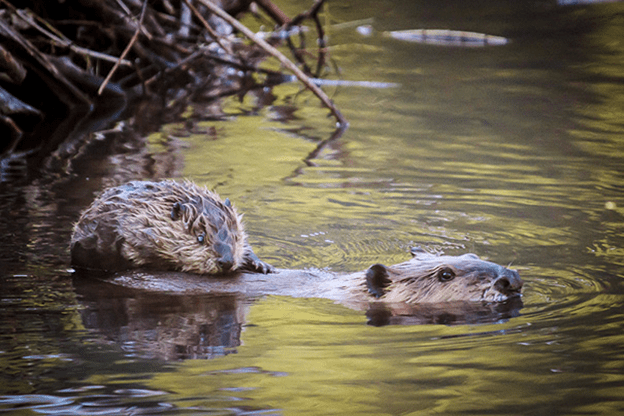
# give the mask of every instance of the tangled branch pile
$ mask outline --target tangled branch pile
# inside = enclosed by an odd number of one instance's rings
[[[249,87],[249,73],[262,74],[264,82],[279,82],[284,79],[281,73],[258,69],[258,64],[269,54],[274,55],[328,106],[341,124],[345,121],[329,99],[307,77],[301,70],[271,46],[284,33],[291,34],[306,17],[318,21],[317,13],[324,0],[316,0],[311,9],[291,20],[269,0],[98,0],[0,0],[0,136],[11,138],[0,144],[0,156],[10,153],[30,151],[55,144],[38,142],[45,136],[46,121],[79,110],[88,112],[100,103],[123,105],[141,95],[154,94],[171,99],[178,99],[182,96],[196,100],[204,100],[240,92]],[[279,30],[264,42],[231,16],[251,10],[262,10]],[[251,39],[252,43],[243,42],[236,32],[241,33]]]

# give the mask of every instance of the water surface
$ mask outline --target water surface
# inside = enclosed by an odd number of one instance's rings
[[[316,147],[333,134],[333,122],[315,98],[291,83],[276,87],[270,100],[260,93],[224,100],[219,121],[201,115],[210,113],[199,104],[162,127],[148,105],[120,130],[101,134],[70,166],[47,166],[41,176],[1,182],[0,305],[0,410],[8,414],[612,414],[624,413],[624,248],[624,2],[562,7],[545,1],[426,2],[402,1],[362,1],[355,4],[329,2],[325,18],[333,66],[325,74],[332,79],[397,83],[399,88],[325,87],[352,125],[341,137]],[[251,242],[260,257],[282,268],[318,267],[340,272],[364,269],[374,263],[393,264],[407,259],[409,247],[418,245],[449,254],[473,253],[501,264],[513,264],[526,282],[520,316],[484,324],[369,326],[365,314],[325,300],[278,297],[252,299],[143,293],[92,281],[75,281],[69,269],[68,243],[72,223],[102,187],[131,178],[191,178],[230,198],[244,215]],[[507,37],[509,44],[482,48],[444,47],[399,41],[382,36],[383,31],[426,28],[463,30]],[[374,28],[370,37],[361,36],[349,22],[362,20]],[[301,11],[300,2],[278,2],[291,15]]]

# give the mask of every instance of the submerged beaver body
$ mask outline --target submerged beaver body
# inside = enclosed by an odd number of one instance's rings
[[[218,274],[233,271],[247,271],[265,273],[272,271],[272,267],[258,259],[249,245],[240,216],[227,199],[223,201],[217,194],[187,181],[182,183],[171,181],[152,182],[148,181],[135,181],[104,191],[83,214],[75,225],[71,241],[72,265],[79,268],[97,269],[113,271],[135,268],[145,268],[163,270],[173,270],[201,274]]]
[[[161,292],[199,294],[238,294],[251,297],[266,295],[278,295],[296,297],[327,298],[357,309],[365,308],[372,303],[432,304],[454,302],[501,302],[521,295],[523,283],[518,273],[494,263],[482,260],[472,253],[459,256],[437,256],[416,248],[412,250],[413,259],[393,266],[373,265],[367,271],[348,274],[340,274],[317,270],[275,270],[276,275],[270,278],[257,274],[245,274],[229,279],[201,279],[191,275],[174,273],[147,274],[143,273],[119,274],[113,277],[113,283],[134,288]]]

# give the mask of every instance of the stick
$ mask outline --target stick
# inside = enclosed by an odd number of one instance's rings
[[[220,37],[208,23],[197,9],[193,5],[189,0],[184,0],[184,2],[198,19],[206,29],[210,35],[215,41],[224,50],[230,55],[234,54],[229,45],[225,45],[221,42]]]
[[[88,49],[75,45],[61,33],[57,31],[53,32],[54,28],[50,26],[38,16],[34,15],[37,19],[48,26],[49,30],[43,28],[43,27],[36,23],[32,15],[23,10],[16,10],[16,15],[35,29],[49,38],[52,43],[62,47],[68,48],[78,54],[90,56],[99,59],[112,62],[116,62],[118,59],[116,57]],[[125,66],[131,66],[130,62],[122,59],[121,64]]]
[[[130,49],[136,41],[141,30],[143,18],[144,18],[147,5],[147,0],[144,0],[137,28],[133,36],[128,44],[113,67],[109,72],[98,90],[98,95],[101,95],[103,91],[115,72]]]
[[[222,9],[208,0],[197,0],[202,4],[207,7],[210,11],[223,19],[242,33],[260,47],[268,53],[278,59],[280,63],[288,69],[309,89],[320,99],[331,112],[338,121],[339,126],[344,127],[348,126],[348,122],[325,93],[316,85],[310,80],[308,76],[295,65],[285,56],[275,48],[262,39],[258,37],[249,29]]]
[[[269,0],[255,0],[255,3],[261,8],[276,22],[281,26],[285,25],[291,22],[291,19],[278,7]]]

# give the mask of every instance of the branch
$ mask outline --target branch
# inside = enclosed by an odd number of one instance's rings
[[[118,60],[108,74],[100,86],[98,90],[98,95],[101,95],[106,86],[109,82],[115,72],[133,45],[136,41],[140,32],[141,32],[142,22],[145,15],[147,4],[147,0],[144,0],[137,28],[134,34],[125,49],[120,56]]]
[[[280,63],[288,69],[309,89],[320,99],[331,112],[337,120],[339,125],[343,127],[347,126],[348,122],[325,93],[315,84],[310,79],[310,78],[279,51],[262,39],[258,37],[249,29],[222,9],[208,0],[197,0],[202,4],[207,7],[210,11],[223,19],[268,53],[278,59]]]
[[[198,10],[192,4],[190,0],[184,0],[184,2],[203,25],[210,35],[220,47],[232,56],[233,52],[229,46],[222,43],[220,37],[204,18]]]
[[[52,43],[58,46],[69,48],[69,49],[78,54],[90,56],[99,59],[106,61],[113,62],[119,61],[116,57],[99,52],[90,50],[76,45],[62,34],[49,25],[38,16],[24,10],[16,10],[16,15],[35,29],[49,38]],[[32,16],[41,21],[48,26],[49,30],[47,30],[38,24]],[[120,63],[125,66],[131,66],[131,62],[123,60]]]

